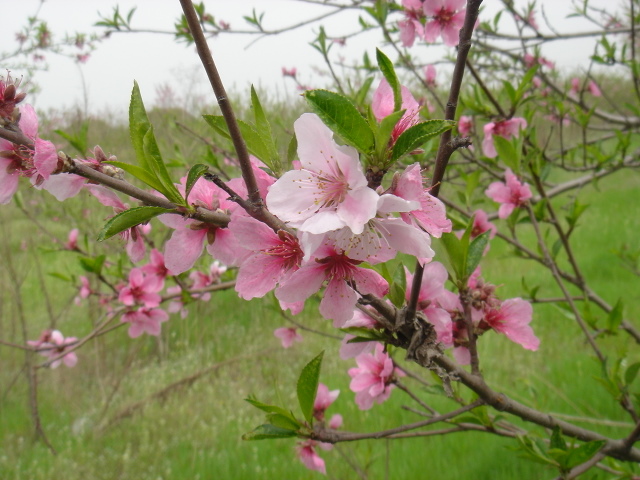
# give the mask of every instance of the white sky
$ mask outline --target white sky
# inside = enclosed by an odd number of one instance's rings
[[[79,67],[70,59],[47,55],[48,71],[36,73],[35,80],[42,90],[31,102],[39,109],[61,109],[83,104],[83,81],[84,77],[89,111],[94,112],[106,109],[119,114],[126,111],[134,78],[139,83],[146,103],[152,103],[156,97],[156,85],[170,82],[175,90],[193,88],[194,83],[214,102],[213,95],[208,88],[194,47],[175,43],[170,35],[118,33],[100,44],[87,63]],[[314,39],[318,24],[276,36],[266,37],[246,48],[256,36],[242,35],[222,35],[209,42],[227,89],[245,92],[252,82],[280,96],[297,94],[293,82],[282,78],[281,67],[297,67],[302,82],[313,87],[324,82],[311,67],[323,64],[320,55],[308,45]],[[45,0],[39,16],[47,20],[56,37],[68,32],[100,32],[93,25],[98,19],[98,12],[109,16],[114,5],[119,5],[122,13],[137,5],[132,24],[136,28],[171,30],[182,11],[177,0]],[[242,15],[250,15],[252,9],[265,12],[265,25],[269,28],[278,28],[329,11],[325,8],[294,0],[205,0],[206,8],[216,19],[229,22],[233,28],[246,29]],[[2,11],[11,18],[0,31],[0,52],[15,49],[15,36],[28,17],[37,11],[40,0],[0,0]],[[592,53],[592,44],[584,41],[554,42],[545,53],[560,66],[574,67]],[[375,48],[380,37],[378,33],[370,33],[350,40],[346,47],[334,46],[332,54],[359,59],[365,50],[375,60]],[[548,18],[561,29],[578,30],[582,25],[575,20],[564,20],[571,6],[570,0],[542,0]],[[342,35],[355,31],[357,15],[352,11],[322,21],[329,35]],[[412,54],[417,55],[427,63],[438,59],[442,51],[437,48],[421,46],[412,48]],[[496,0],[485,0],[486,14],[481,18],[490,19],[501,3]],[[617,5],[619,0],[592,0],[592,4]],[[537,19],[543,31],[548,32],[538,10]],[[14,69],[12,73],[19,75],[23,72]],[[524,4],[525,0],[516,0],[516,4]],[[0,65],[2,71],[8,66]]]

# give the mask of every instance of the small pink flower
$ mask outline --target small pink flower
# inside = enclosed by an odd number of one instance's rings
[[[457,127],[460,135],[465,136],[469,136],[473,128],[473,121],[472,117],[463,115],[459,119]]]
[[[325,412],[328,408],[337,398],[340,392],[340,390],[329,391],[328,387],[324,383],[319,383],[318,389],[314,403],[314,418],[319,421],[323,421]]]
[[[280,339],[283,348],[288,348],[292,346],[294,342],[302,342],[303,338],[297,331],[297,329],[295,328],[282,327],[274,330],[274,336]]]
[[[318,442],[309,439],[299,443],[296,446],[298,457],[301,461],[308,469],[317,471],[326,475],[326,468],[324,460],[316,453],[315,447],[319,446]]]
[[[155,248],[151,250],[149,263],[141,267],[142,272],[150,278],[155,278],[160,285],[159,292],[164,286],[164,282],[167,276],[172,276],[173,274],[166,268],[164,261],[164,255]]]
[[[130,323],[128,333],[131,338],[136,338],[145,333],[154,336],[159,336],[161,332],[161,324],[169,319],[167,312],[158,308],[147,308],[143,307],[135,311],[126,312],[120,320],[124,323]]]
[[[395,375],[402,375],[400,371],[394,367],[393,361],[383,350],[382,344],[377,344],[375,352],[373,355],[366,353],[360,355],[355,359],[359,367],[350,369],[348,372],[352,379],[350,385],[350,389],[356,393],[356,403],[361,410],[369,410],[373,405],[374,401],[378,403],[382,403],[389,398],[391,391],[395,386],[392,383]]]
[[[417,162],[407,167],[403,173],[394,179],[393,186],[390,193],[409,201],[419,202],[420,208],[407,212],[401,212],[401,218],[407,223],[414,224],[420,227],[434,237],[440,238],[443,233],[452,231],[452,224],[450,220],[446,218],[446,210],[444,204],[437,198],[432,196],[424,186],[420,166]]]
[[[77,356],[73,351],[64,354],[73,344],[77,342],[77,337],[67,337],[66,340],[59,330],[45,330],[41,335],[39,339],[35,341],[27,341],[28,345],[36,348],[40,355],[53,359],[63,354],[63,356],[54,361],[49,365],[52,369],[57,368],[62,362],[68,367],[74,367],[77,363]]]
[[[437,71],[436,73],[436,68],[433,64],[429,64],[424,67],[424,71],[426,84],[432,87],[436,87],[437,85],[436,79]]]
[[[473,239],[485,232],[491,230],[490,238],[494,238],[497,231],[497,227],[493,223],[489,222],[488,218],[487,213],[480,209],[474,211],[474,221],[471,233],[471,238]]]
[[[515,117],[510,119],[489,123],[484,126],[484,132],[485,136],[482,144],[483,154],[489,158],[495,158],[497,154],[493,141],[493,136],[498,135],[504,138],[508,139],[519,135],[520,130],[528,127],[525,118]]]
[[[422,6],[422,2],[419,0],[403,0],[402,5],[404,9],[405,18],[397,23],[398,25],[400,33],[400,39],[404,47],[409,47],[413,46],[416,37],[424,39],[424,27],[421,21],[424,17],[424,12]]]
[[[72,229],[69,233],[67,242],[65,243],[64,248],[68,250],[77,250],[78,246],[77,242],[79,234],[79,230],[77,229]]]
[[[590,80],[587,85],[587,88],[591,94],[595,97],[599,97],[603,95],[600,89],[596,83],[592,80]]]
[[[539,347],[540,341],[535,335],[530,325],[532,318],[532,308],[531,304],[519,298],[505,300],[498,309],[491,309],[485,312],[484,320],[495,330],[506,335],[512,341],[521,345],[526,349],[536,351]]]
[[[423,4],[424,13],[428,17],[432,17],[432,20],[428,21],[425,26],[425,41],[429,43],[434,43],[440,35],[447,46],[456,46],[459,41],[459,32],[463,25],[466,12],[465,4],[465,0],[425,0]]]
[[[526,201],[532,197],[532,193],[528,184],[520,182],[510,169],[505,170],[506,183],[498,182],[491,183],[485,192],[486,195],[496,202],[501,204],[498,214],[499,218],[503,219],[508,217],[516,207],[523,205]]]
[[[154,276],[145,275],[141,268],[132,268],[129,274],[129,283],[119,291],[118,300],[127,306],[132,306],[136,304],[141,304],[148,308],[158,307],[162,299],[158,293],[162,287]]]
[[[285,77],[291,77],[295,79],[297,74],[297,70],[295,67],[288,69],[286,67],[282,67],[282,75]]]

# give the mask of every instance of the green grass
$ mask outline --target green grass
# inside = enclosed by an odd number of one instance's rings
[[[416,421],[422,418],[401,408],[413,402],[397,389],[386,404],[361,413],[354,404],[346,370],[355,364],[337,359],[338,342],[305,333],[305,342],[283,351],[271,331],[286,323],[267,301],[240,302],[231,291],[214,294],[210,303],[191,304],[189,317],[182,319],[175,315],[164,325],[162,337],[131,340],[123,327],[90,343],[79,351],[80,362],[75,368],[38,371],[38,403],[42,426],[58,453],[52,456],[42,442],[34,442],[26,379],[20,374],[25,354],[17,349],[0,347],[0,480],[97,479],[247,479],[264,478],[295,479],[320,478],[299,464],[292,440],[244,442],[239,437],[264,421],[261,413],[242,400],[251,393],[263,401],[287,405],[296,412],[295,381],[303,365],[324,348],[327,352],[320,381],[342,392],[328,413],[342,413],[347,431],[374,431]],[[533,327],[542,342],[539,352],[528,352],[499,335],[488,334],[480,339],[481,364],[491,385],[530,406],[559,414],[627,422],[627,418],[595,378],[601,373],[576,325],[551,304],[536,305]],[[46,306],[48,298],[55,325],[67,335],[84,336],[101,316],[98,304],[73,305],[76,281],[66,284],[47,275],[54,271],[73,278],[83,274],[75,254],[63,251],[12,205],[0,210],[4,233],[0,262],[0,339],[22,344],[14,279],[20,284],[29,339],[33,339],[53,321]],[[459,434],[400,441],[369,441],[339,445],[334,451],[320,453],[326,460],[330,478],[357,478],[344,457],[355,463],[373,479],[384,479],[388,454],[392,479],[526,479],[553,478],[556,472],[513,453],[514,441],[480,433]],[[625,243],[634,245],[640,219],[627,208],[640,189],[640,175],[626,172],[600,181],[598,190],[589,185],[580,192],[580,199],[590,205],[572,242],[588,283],[611,305],[621,296],[627,297],[625,316],[633,321],[640,312],[637,295],[638,279],[622,267],[612,250]],[[80,202],[53,203],[44,195],[27,190],[23,195],[24,208],[62,243],[71,227],[78,226],[90,236],[88,247],[95,252],[92,238],[109,212],[86,197]],[[540,285],[540,297],[556,296],[558,291],[541,266],[512,257],[506,243],[495,239],[483,268],[484,278],[498,286],[501,298],[521,295],[520,276],[531,286]],[[121,412],[177,381],[226,360],[216,369],[115,421]],[[407,380],[420,396],[442,412],[455,407],[452,401],[429,393]],[[632,343],[623,335],[603,340],[610,357],[626,352]],[[310,304],[301,321],[329,333],[331,326]],[[582,426],[615,436],[623,436],[628,429],[579,421]],[[124,146],[126,129],[104,126],[105,138]],[[197,154],[194,142],[180,137],[176,142],[182,158]],[[99,246],[115,253],[123,247],[116,238]],[[8,273],[8,254],[17,271],[17,280]],[[532,232],[524,232],[521,241],[533,246]],[[117,155],[131,155],[129,148],[122,146]],[[628,364],[640,360],[635,353],[629,355]],[[596,472],[591,478],[608,478]],[[560,209],[565,200],[555,202]]]

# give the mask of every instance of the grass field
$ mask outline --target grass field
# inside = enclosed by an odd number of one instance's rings
[[[263,414],[243,401],[249,394],[296,409],[295,381],[303,365],[322,350],[326,350],[321,381],[342,393],[328,413],[342,413],[347,431],[373,431],[419,420],[418,416],[401,408],[413,401],[397,389],[386,404],[361,413],[355,405],[346,370],[355,364],[337,358],[338,341],[305,333],[305,341],[285,351],[271,332],[287,323],[267,301],[240,302],[233,292],[220,292],[208,303],[191,304],[185,320],[176,315],[164,325],[161,339],[145,336],[131,341],[124,327],[91,342],[78,352],[80,360],[76,368],[38,371],[38,405],[43,428],[58,453],[53,456],[42,442],[34,442],[27,381],[23,373],[24,351],[0,346],[0,480],[101,479],[295,479],[320,478],[319,474],[306,470],[296,458],[293,441],[242,442],[241,435],[263,422]],[[75,254],[61,250],[50,238],[63,242],[70,228],[79,227],[93,239],[103,220],[103,210],[86,196],[79,202],[56,203],[46,194],[27,190],[22,197],[23,212],[12,204],[0,209],[3,232],[0,248],[0,340],[22,344],[22,317],[30,340],[53,323],[66,335],[82,336],[90,332],[102,313],[98,304],[75,305],[76,284],[50,277],[53,272],[76,278],[83,273]],[[560,415],[589,417],[579,425],[610,435],[623,435],[633,426],[597,380],[599,369],[576,325],[553,304],[536,305],[533,327],[542,342],[539,352],[528,352],[499,335],[485,335],[480,341],[481,364],[490,385],[509,393],[518,401]],[[338,445],[333,451],[320,454],[327,460],[328,478],[359,478],[349,462],[370,479],[552,479],[558,472],[524,458],[512,450],[516,442],[486,434],[467,433],[433,438],[396,441],[380,440]],[[580,191],[580,200],[591,205],[582,218],[574,245],[581,267],[592,288],[611,304],[625,296],[625,317],[634,321],[640,313],[639,278],[623,268],[613,251],[622,244],[637,245],[640,217],[634,202],[640,190],[640,173],[616,174]],[[495,239],[482,270],[487,281],[498,285],[501,298],[521,295],[521,276],[530,286],[541,285],[539,297],[554,297],[559,293],[542,267],[514,257],[505,243]],[[127,131],[106,124],[101,127],[102,142],[121,145],[118,155],[124,159],[131,151],[125,146]],[[442,411],[454,407],[454,402],[411,384],[424,400]],[[624,354],[632,344],[621,334],[604,340],[611,356]],[[321,331],[333,333],[330,324],[309,307],[302,321]],[[164,388],[194,375],[190,381],[159,395]],[[100,246],[112,251],[123,248],[115,240]],[[640,360],[637,352],[629,353],[627,364]],[[196,148],[186,151],[181,147],[183,159],[196,154]],[[520,238],[533,246],[531,231]],[[589,478],[609,478],[594,471]],[[567,198],[556,199],[559,209]]]

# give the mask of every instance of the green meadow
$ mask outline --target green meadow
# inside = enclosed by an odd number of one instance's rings
[[[307,470],[296,457],[294,440],[246,442],[240,437],[263,422],[263,414],[242,400],[252,393],[266,403],[276,403],[298,411],[294,385],[302,367],[322,350],[326,351],[320,381],[342,393],[326,414],[342,413],[346,431],[372,432],[423,418],[402,407],[418,407],[409,396],[396,388],[388,402],[363,412],[356,407],[346,371],[356,363],[338,359],[339,340],[303,331],[304,341],[285,351],[272,333],[275,328],[290,325],[270,300],[240,301],[233,291],[215,292],[210,301],[189,303],[186,319],[174,313],[158,338],[146,336],[130,340],[124,327],[94,339],[79,350],[77,367],[37,370],[37,406],[42,428],[57,454],[35,437],[30,390],[25,373],[25,351],[0,344],[0,480],[226,479],[313,479],[322,475]],[[54,326],[66,336],[84,337],[102,320],[103,309],[94,298],[75,305],[80,275],[85,275],[77,254],[61,248],[71,227],[81,229],[81,248],[92,254],[107,253],[107,263],[124,248],[116,237],[99,245],[93,240],[110,211],[87,194],[61,204],[48,194],[24,187],[18,200],[0,208],[0,340],[17,344],[37,338],[42,330]],[[488,334],[479,339],[481,366],[490,385],[521,402],[607,435],[623,437],[634,425],[600,383],[601,371],[575,322],[553,303],[536,304],[532,326],[542,342],[539,352],[528,352],[499,335]],[[401,440],[372,440],[337,445],[332,451],[319,453],[327,462],[328,479],[554,479],[558,471],[525,458],[515,441],[484,433],[466,433]],[[638,324],[640,279],[624,266],[615,251],[626,245],[636,249],[640,220],[637,203],[640,193],[640,171],[624,171],[555,198],[554,205],[562,212],[574,194],[588,206],[572,239],[578,261],[592,289],[612,305],[625,298],[624,318]],[[517,257],[510,246],[496,237],[482,266],[484,279],[498,286],[501,299],[522,295],[523,278],[529,287],[539,286],[538,298],[558,297],[559,291],[545,268]],[[176,120],[208,137],[207,125],[181,110],[151,112],[167,160],[177,168],[195,163],[207,148],[175,124]],[[124,162],[133,157],[126,126],[103,120],[91,120],[88,145],[98,144]],[[606,355],[629,366],[640,359],[630,340],[622,334],[603,339]],[[317,313],[317,299],[309,299],[306,311],[295,320],[324,334],[336,335],[335,329]],[[456,408],[456,403],[409,379],[403,380],[424,400],[441,412]],[[396,354],[401,364],[431,383],[431,375],[404,362],[400,351]],[[533,233],[524,226],[519,239],[536,251]],[[80,120],[66,116],[67,132],[79,132]],[[548,435],[539,428],[508,418],[534,434]],[[158,226],[150,237],[161,246],[165,235]],[[611,475],[593,470],[584,478],[605,479]],[[604,325],[605,315],[592,308],[598,321]],[[209,267],[210,257],[200,259],[201,270]],[[293,114],[283,105],[281,119]],[[461,388],[460,393],[467,400],[472,397]],[[65,152],[73,150],[60,139]],[[106,270],[119,268],[114,262]]]

